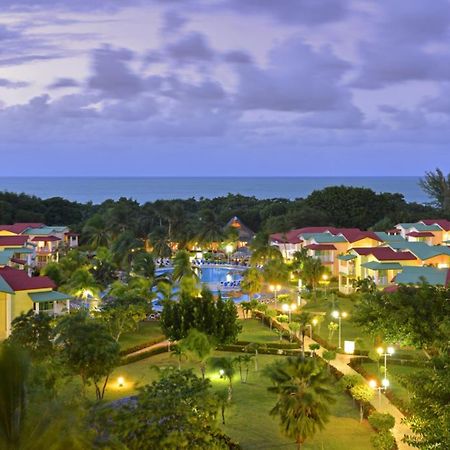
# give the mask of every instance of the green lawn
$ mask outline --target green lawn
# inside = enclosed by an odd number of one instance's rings
[[[374,346],[373,341],[370,337],[366,336],[358,326],[352,322],[352,314],[354,306],[353,301],[348,298],[339,297],[334,295],[334,309],[348,313],[347,317],[341,319],[342,347],[344,340],[351,340],[356,341],[356,349],[361,350],[369,350]],[[327,298],[321,297],[316,300],[310,299],[306,305],[301,309],[313,314],[324,315],[324,320],[320,325],[320,327],[316,326],[314,332],[334,345],[338,346],[338,330],[335,331],[331,339],[329,334],[328,325],[331,321],[338,322],[332,316],[333,307],[330,293]]]
[[[154,340],[158,338],[163,338],[164,335],[161,329],[159,321],[146,321],[141,323],[140,324],[138,330],[121,335],[119,342],[120,346],[122,350],[139,345],[146,342]]]
[[[413,367],[390,364],[388,361],[387,366],[388,370],[387,377],[390,382],[390,388],[395,395],[404,402],[408,402],[410,398],[410,395],[406,388],[402,385],[400,381],[400,377],[410,374],[419,369]],[[378,377],[378,379],[382,379],[384,376],[378,372],[378,367],[376,363],[364,363],[362,366],[368,373]]]
[[[275,396],[266,390],[270,383],[262,374],[262,368],[281,356],[258,355],[259,372],[255,372],[253,366],[249,376],[248,384],[241,384],[238,373],[233,381],[234,389],[232,405],[226,410],[226,424],[222,429],[235,440],[240,442],[244,449],[274,449],[279,448],[292,449],[296,448],[294,444],[280,433],[277,419],[270,416],[269,412],[276,400]],[[342,393],[337,393],[338,402],[332,406],[332,417],[324,430],[316,435],[314,439],[306,443],[305,449],[313,449],[346,450],[350,448],[369,450],[373,448],[370,443],[370,437],[373,432],[367,423],[360,424],[358,420],[358,411],[352,404],[351,399]],[[112,375],[106,394],[106,400],[111,400],[134,394],[138,387],[154,381],[158,375],[154,367],[177,366],[177,359],[165,353],[138,362],[117,368]],[[226,389],[227,382],[219,377],[217,372],[207,371],[207,376],[211,379],[214,390]],[[199,366],[192,362],[183,362],[182,368],[193,368],[196,373],[200,375]],[[123,388],[118,386],[117,381],[119,376],[123,377],[125,381]],[[236,356],[236,353],[216,352],[221,356]],[[90,396],[95,394],[88,392]]]
[[[264,344],[279,342],[279,336],[275,332],[265,325],[261,323],[260,319],[245,319],[240,321],[242,327],[242,331],[239,336],[238,339],[242,341],[246,341]]]

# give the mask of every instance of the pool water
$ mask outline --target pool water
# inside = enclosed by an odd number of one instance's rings
[[[238,270],[225,267],[206,267],[202,268],[201,267],[200,278],[201,283],[214,283],[227,282],[238,281],[242,279],[242,277]],[[156,270],[156,274],[159,275],[170,272],[174,269],[171,268],[162,268]]]

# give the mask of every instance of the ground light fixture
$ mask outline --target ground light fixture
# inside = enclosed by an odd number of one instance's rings
[[[120,376],[119,378],[118,376],[117,383],[119,388],[123,387],[125,382],[124,377]]]
[[[228,257],[228,263],[230,263],[230,257],[234,249],[233,245],[231,244],[227,244],[225,247],[225,252],[227,253]]]
[[[338,319],[338,348],[341,348],[341,336],[342,338],[341,327],[342,329],[341,322],[342,318],[346,319],[345,318],[349,315],[345,312],[340,312],[336,310],[332,312],[332,317],[335,317],[333,318]]]
[[[395,349],[391,346],[390,346],[385,349],[383,347],[379,347],[377,348],[377,352],[379,355],[384,357],[384,374],[386,380],[387,374],[387,356],[391,356],[395,353]]]
[[[282,309],[284,312],[288,312],[289,318],[289,322],[291,322],[291,315],[293,310],[294,312],[297,308],[297,305],[294,303],[290,304],[290,305],[285,303],[285,304],[282,305]]]
[[[224,376],[224,372],[225,373],[223,369],[220,369],[219,371],[219,375],[222,380]]]

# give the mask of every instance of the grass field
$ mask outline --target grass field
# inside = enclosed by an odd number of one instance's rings
[[[119,340],[119,343],[122,350],[136,346],[146,342],[151,341],[157,338],[163,338],[164,336],[158,321],[148,321],[140,323],[138,330],[131,332],[122,334]]]
[[[279,356],[258,355],[259,371],[251,370],[247,384],[241,384],[237,373],[233,381],[234,388],[232,405],[226,410],[226,424],[222,429],[235,440],[240,442],[244,449],[292,449],[296,448],[292,442],[281,434],[276,418],[270,416],[269,411],[275,405],[276,397],[266,390],[270,385],[269,380],[263,375],[262,368],[271,363],[277,358],[284,358]],[[352,404],[351,399],[342,393],[337,393],[337,403],[332,406],[332,415],[325,429],[304,445],[305,449],[315,450],[324,449],[334,450],[361,449],[372,449],[370,442],[370,437],[373,432],[366,422],[360,424],[358,420],[358,411]],[[167,352],[135,363],[117,368],[111,377],[106,396],[106,400],[111,400],[134,394],[138,387],[151,382],[157,379],[158,374],[154,367],[177,366],[176,358],[172,357]],[[227,382],[219,377],[218,373],[207,370],[207,376],[211,379],[213,390],[227,389]],[[182,368],[193,368],[196,374],[200,375],[199,366],[193,362],[184,362]],[[124,387],[118,387],[117,380],[119,376],[125,377]],[[217,356],[236,356],[235,353],[216,352]]]
[[[387,377],[390,382],[390,388],[395,395],[400,399],[405,402],[409,401],[410,397],[409,393],[405,387],[401,384],[400,379],[403,376],[410,374],[414,371],[421,370],[413,367],[390,364],[389,365],[389,361],[387,365],[388,370],[387,373]],[[383,375],[378,373],[378,368],[376,363],[366,363],[361,366],[368,372],[368,373],[378,377],[379,379],[383,379]]]
[[[275,331],[271,331],[269,327],[261,323],[260,319],[245,319],[240,321],[242,327],[242,331],[239,336],[239,340],[252,342],[264,344],[273,343],[279,342],[279,338]]]

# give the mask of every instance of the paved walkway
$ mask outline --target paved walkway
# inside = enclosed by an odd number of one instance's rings
[[[135,352],[127,354],[122,357],[123,362],[126,363],[126,360],[137,355],[148,352],[150,350],[163,347],[167,347],[168,351],[170,347],[170,345],[174,344],[174,342],[170,342],[167,340],[165,340],[152,345],[141,349]]]
[[[382,413],[390,413],[395,419],[395,425],[392,431],[399,450],[408,450],[414,448],[401,441],[404,436],[412,434],[411,429],[403,423],[404,416],[382,393],[379,397],[377,393],[370,403],[373,405],[376,410]],[[359,375],[367,384],[368,382],[361,375],[348,365],[352,356],[344,354],[336,353],[336,359],[329,363],[343,374]],[[305,335],[305,350],[309,348],[309,344],[318,343],[309,337]],[[321,346],[319,350],[315,352],[320,356],[326,350]]]

